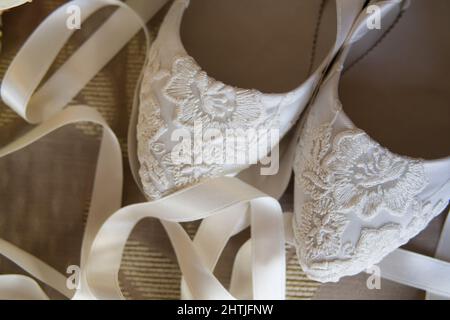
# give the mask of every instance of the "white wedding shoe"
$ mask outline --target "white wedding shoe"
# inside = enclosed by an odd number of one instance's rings
[[[448,34],[450,2],[446,1],[418,1],[407,1],[382,1],[376,4],[385,18],[382,23],[392,22],[401,10],[405,10],[389,31],[364,58],[351,62],[352,50],[362,46],[365,39],[375,39],[387,29],[368,31],[368,15],[363,15],[333,66],[308,112],[298,146],[295,163],[295,211],[293,227],[298,256],[301,265],[310,278],[322,282],[334,282],[345,276],[355,275],[378,263],[389,254],[422,231],[430,221],[446,208],[450,194],[450,107],[450,89],[448,80],[450,45]],[[446,276],[433,282],[449,283]],[[352,67],[342,75],[348,66]]]
[[[157,199],[205,179],[228,175],[233,176],[253,164],[248,157],[241,163],[223,161],[223,154],[250,154],[252,148],[259,147],[255,161],[265,157],[296,122],[310,98],[324,71],[341,46],[364,3],[358,0],[301,1],[265,1],[266,10],[259,1],[193,1],[185,18],[184,13],[189,4],[187,0],[175,0],[166,16],[151,50],[141,86],[139,106],[139,116],[134,116],[135,125],[131,124],[132,131],[128,137],[131,147],[137,135],[137,151],[139,163],[134,164],[135,170],[139,169],[139,176],[144,192],[150,200]],[[221,155],[211,155],[209,159],[202,159],[204,146],[194,150],[189,162],[176,162],[173,158],[173,152],[178,142],[171,137],[181,131],[193,133],[196,125],[215,130],[224,137],[231,128],[243,136],[250,130],[256,130],[256,135],[246,139],[240,147],[234,144]],[[278,44],[286,39],[265,39],[270,35],[261,32],[251,33],[253,28],[249,21],[249,8],[259,7],[255,14],[275,16],[275,12],[268,9],[276,6],[280,21],[287,14],[301,22],[293,36],[286,31],[286,38],[297,42],[291,48],[298,51],[297,65],[291,65],[292,72],[283,60],[289,60],[287,43]],[[284,87],[299,86],[286,93],[263,93],[259,90],[238,88],[237,85],[258,85],[268,90],[275,82],[270,77],[283,77],[282,73],[270,74],[261,69],[275,70],[273,65],[279,65],[294,79]],[[202,64],[210,66],[215,77],[223,77],[234,85],[224,83],[208,75],[186,50],[180,35],[181,22],[185,28],[193,28],[183,31],[190,38],[189,45],[200,57]],[[223,23],[231,19],[239,26],[245,25],[255,42],[251,47],[264,48],[269,52],[261,52],[245,45],[248,41],[245,36],[237,34],[239,27],[218,24],[220,28],[213,26],[205,33],[205,25],[213,24],[218,18]],[[209,141],[207,145],[216,144],[220,139]],[[295,10],[300,17],[292,16],[291,11]],[[259,61],[246,68],[250,61]],[[252,55],[245,57],[240,51]],[[278,21],[281,26],[289,24]],[[262,144],[270,139],[269,145]],[[196,39],[195,31],[200,33]],[[277,135],[271,135],[274,129]],[[222,31],[231,29],[230,33]],[[214,36],[207,36],[212,32]]]

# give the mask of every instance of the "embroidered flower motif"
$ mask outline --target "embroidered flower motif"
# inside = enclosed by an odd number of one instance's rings
[[[296,165],[295,165],[297,181],[313,199],[320,199],[330,188],[330,177],[327,171],[322,166],[321,162],[330,148],[331,131],[331,127],[328,123],[317,127],[311,128],[308,124],[305,128],[299,147],[302,151],[296,161]]]
[[[419,200],[418,196],[424,189],[427,184],[423,162],[396,155],[383,148],[360,130],[347,131],[337,135],[332,145],[332,123],[318,124],[313,116],[306,123],[299,145],[300,151],[297,155],[295,166],[297,187],[305,195],[303,209],[294,216],[294,230],[300,264],[310,277],[319,281],[336,281],[344,275],[353,275],[377,263],[390,252],[403,244],[425,227],[433,215],[426,212],[437,212],[442,206],[438,206],[435,210],[431,210]],[[408,212],[409,224],[387,223],[377,228],[365,227],[364,221],[377,215],[384,208],[390,215],[403,216]],[[353,213],[360,218],[360,234],[357,240],[344,240],[344,235]]]
[[[393,223],[389,223],[379,228],[366,228],[362,229],[360,237],[355,247],[354,257],[361,263],[368,267],[377,263],[384,257],[393,250],[392,245],[393,243],[397,243],[399,238],[399,233],[401,230],[401,226]]]
[[[302,188],[303,193],[311,198],[305,202],[299,214],[295,217],[294,226],[294,231],[299,252],[299,259],[304,268],[315,261],[320,261],[327,258],[334,257],[340,252],[342,235],[345,230],[348,221],[345,215],[338,212],[334,201],[329,190],[331,189],[330,178],[329,172],[322,165],[323,159],[328,152],[331,146],[331,124],[313,125],[311,121],[307,121],[303,129],[303,133],[299,142],[299,148],[301,152],[297,153],[294,169],[295,169],[297,186]]]
[[[267,112],[261,101],[262,94],[254,90],[246,90],[230,87],[207,76],[190,57],[180,57],[175,60],[170,71],[162,68],[158,46],[152,46],[141,86],[139,115],[137,132],[138,144],[138,156],[140,164],[140,175],[144,191],[149,199],[154,200],[171,193],[181,188],[198,182],[206,178],[215,177],[223,175],[223,166],[218,165],[223,161],[223,151],[218,142],[217,150],[208,144],[209,149],[204,151],[202,156],[203,160],[198,163],[194,161],[185,163],[180,163],[173,160],[170,153],[172,148],[166,145],[162,137],[167,135],[172,128],[167,122],[166,114],[162,113],[161,106],[162,101],[154,89],[163,84],[162,93],[169,103],[174,105],[175,127],[179,126],[189,129],[193,129],[195,124],[203,125],[203,129],[212,128],[221,130],[232,129],[236,132],[240,130],[257,129],[256,134],[250,136],[242,143],[237,143],[235,147],[236,154],[250,155],[250,148],[261,142],[277,122],[278,118],[278,108],[272,108]],[[196,155],[190,153],[190,157],[197,159]]]
[[[141,87],[139,113],[137,124],[137,147],[138,159],[140,164],[139,173],[143,189],[145,193],[150,200],[154,200],[160,198],[166,194],[170,186],[170,183],[167,178],[163,168],[158,161],[158,155],[165,152],[165,145],[156,142],[159,137],[167,128],[166,124],[162,118],[160,112],[160,106],[152,90],[152,84],[156,76],[162,72],[158,58],[158,51],[153,45],[149,54],[149,59],[143,79]]]
[[[324,164],[333,176],[333,192],[336,203],[341,209],[353,209],[364,219],[375,217],[381,208],[387,208],[392,215],[403,215],[414,200],[416,195],[422,191],[425,186],[425,175],[423,167],[420,161],[414,161],[407,158],[394,155],[369,138],[364,132],[357,130],[342,133],[336,137],[332,153],[324,160]]]
[[[302,245],[306,249],[304,253],[307,259],[312,260],[320,258],[326,258],[335,256],[339,253],[341,245],[341,237],[347,224],[345,216],[336,212],[334,203],[332,198],[324,197],[318,201],[312,202],[307,202],[303,207],[299,230],[302,241]]]
[[[168,172],[172,175],[175,186],[177,189],[191,185],[199,182],[203,179],[208,178],[212,178],[220,176],[222,173],[221,167],[214,163],[207,164],[206,160],[200,163],[196,163],[195,160],[189,163],[178,163],[172,159],[172,153],[168,153],[162,158],[162,162]]]
[[[384,257],[395,249],[395,246],[399,244],[399,234],[402,229],[400,225],[392,223],[388,223],[378,228],[363,228],[355,247],[349,243],[344,244],[343,248],[345,259],[332,259],[313,262],[305,266],[308,276],[317,281],[324,282],[337,282],[341,277],[345,275],[349,276],[357,274],[366,269],[380,262]]]
[[[448,202],[442,199],[433,204],[429,201],[425,202],[416,201],[412,206],[411,210],[413,213],[411,220],[401,234],[401,238],[406,242],[413,237],[420,233],[427,226],[430,221],[444,211],[448,204]]]
[[[169,80],[163,90],[167,99],[177,105],[178,109],[177,119],[186,126],[192,127],[195,121],[200,121],[204,127],[211,127],[219,129],[238,128],[243,129],[248,128],[260,123],[264,115],[264,110],[261,101],[261,95],[258,91],[238,89],[226,85],[209,77],[206,73],[202,71],[191,57],[181,57],[176,59],[173,65],[171,78]]]

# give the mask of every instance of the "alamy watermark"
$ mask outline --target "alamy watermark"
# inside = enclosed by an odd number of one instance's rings
[[[171,138],[171,142],[175,144],[171,151],[171,162],[175,165],[186,165],[193,166],[197,165],[246,166],[254,165],[260,163],[260,175],[274,175],[278,173],[279,169],[279,152],[278,143],[280,139],[280,134],[278,129],[256,129],[252,128],[246,129],[220,129],[204,126],[202,122],[196,121],[192,129],[182,128],[178,128],[172,131]]]
[[[377,5],[371,5],[367,7],[366,11],[369,16],[366,22],[368,30],[380,30],[381,28],[381,23],[382,13],[381,8]]]
[[[68,16],[66,20],[66,27],[70,30],[76,30],[81,29],[81,9],[79,6],[75,5],[69,5],[66,9],[66,13]]]
[[[77,5],[69,5],[66,9],[66,13],[68,16],[66,20],[66,27],[70,30],[81,29],[81,8]],[[375,30],[373,29],[381,30],[381,24],[382,12],[381,8],[377,5],[371,5],[366,8],[366,12],[369,16],[366,22],[368,30]]]
[[[75,265],[71,265],[66,269],[66,273],[69,275],[66,280],[66,287],[70,290],[76,290],[80,289],[81,277],[81,269],[79,266]]]
[[[381,268],[375,265],[365,270],[370,275],[367,279],[366,281],[366,285],[369,290],[381,290]]]

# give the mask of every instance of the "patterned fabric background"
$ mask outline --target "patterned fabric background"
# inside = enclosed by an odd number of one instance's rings
[[[82,232],[88,206],[99,143],[100,128],[89,124],[80,124],[61,129],[24,150],[0,160],[0,236],[42,259],[64,273],[69,265],[78,264]],[[127,299],[178,299],[181,275],[169,242],[163,229],[158,221],[148,220],[139,224],[134,231],[126,247],[120,275],[120,283]],[[142,35],[137,35],[110,64],[95,77],[76,99],[76,103],[83,103],[99,110],[117,134],[122,144],[123,156],[127,157],[126,141],[128,120],[136,82],[144,60],[145,48]],[[61,0],[35,0],[33,3],[6,13],[3,18],[3,46],[0,58],[0,79],[4,74],[6,69],[23,42],[43,18],[65,1]],[[319,287],[315,282],[308,280],[298,265],[293,248],[287,247],[287,295],[289,299],[311,299]],[[4,145],[28,129],[28,125],[4,104],[0,104],[0,144]],[[114,9],[103,10],[88,21],[81,31],[75,34],[68,45],[62,50],[54,67],[65,61],[83,40],[105,20]],[[232,239],[218,265],[216,273],[224,284],[228,283],[234,255],[248,234],[244,233]],[[125,168],[124,205],[144,200],[135,185],[129,169]],[[0,257],[0,273],[23,273],[15,265]],[[285,210],[292,210],[292,190],[290,189],[282,200]],[[154,36],[165,12],[161,12],[149,25]],[[197,223],[184,224],[191,235],[195,234]],[[52,298],[62,298],[58,293],[46,288]]]

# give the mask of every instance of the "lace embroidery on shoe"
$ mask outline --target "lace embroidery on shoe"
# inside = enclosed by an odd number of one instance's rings
[[[308,259],[316,259],[322,257],[336,256],[341,251],[341,236],[348,222],[344,215],[335,213],[335,205],[333,199],[325,196],[317,201],[307,202],[302,209],[302,217],[300,221],[300,227],[298,233],[299,237],[303,239],[307,254]]]
[[[324,282],[336,282],[344,275],[353,275],[358,273],[379,262],[388,254],[393,250],[393,245],[398,244],[401,225],[390,223],[377,228],[363,228],[356,246],[350,243],[346,243],[343,247],[347,256],[343,259],[325,260],[309,262],[306,267],[308,275],[316,280]]]
[[[177,190],[196,183],[204,179],[223,175],[223,168],[219,157],[224,158],[223,154],[206,155],[190,146],[193,151],[193,161],[180,163],[173,159],[171,150],[158,140],[168,129],[167,125],[161,116],[161,102],[152,89],[155,83],[163,83],[162,94],[166,101],[175,104],[175,120],[178,126],[192,131],[195,124],[201,124],[204,130],[210,128],[219,130],[224,137],[229,130],[242,131],[242,137],[247,136],[245,129],[257,129],[257,134],[247,137],[248,141],[244,143],[237,143],[234,150],[236,154],[248,154],[250,148],[268,141],[270,130],[279,126],[279,107],[267,112],[262,102],[262,94],[255,90],[248,90],[235,88],[226,85],[207,76],[190,56],[176,57],[169,71],[161,68],[160,58],[157,46],[153,45],[149,54],[149,58],[144,75],[141,88],[141,101],[138,125],[138,155],[141,166],[140,174],[144,190],[148,197],[152,200],[160,198]]]
[[[422,162],[395,155],[384,148],[367,136],[362,130],[352,130],[340,134],[336,137],[332,153],[324,160],[324,164],[333,175],[333,197],[341,210],[353,209],[363,220],[375,217],[381,208],[385,208],[393,215],[403,215],[414,200],[415,196],[423,190],[424,171]]]
[[[357,129],[346,131],[336,135],[332,144],[332,122],[320,125],[314,124],[315,116],[310,116],[305,125],[299,144],[300,151],[297,155],[295,166],[297,185],[307,197],[301,211],[294,218],[293,225],[300,262],[309,275],[320,281],[335,281],[344,274],[355,274],[376,263],[397,247],[402,245],[426,226],[433,217],[432,213],[439,209],[430,210],[429,205],[423,205],[417,196],[423,191],[427,184],[423,162],[396,155],[385,149],[371,139],[362,131]],[[389,223],[376,228],[362,228],[358,240],[355,244],[348,242],[342,244],[342,237],[350,221],[349,216],[352,212],[364,222],[375,218],[380,212],[382,208],[396,218],[412,212],[411,222],[404,226],[394,223]]]
[[[317,201],[331,189],[331,185],[330,176],[322,165],[322,160],[329,150],[331,146],[330,141],[332,128],[330,124],[325,124],[313,129],[308,126],[305,127],[299,146],[301,156],[297,159],[295,168],[299,170],[299,174],[296,175],[298,184],[301,185],[313,200]]]
[[[149,54],[149,58],[143,78],[140,95],[140,103],[137,127],[138,157],[140,164],[140,168],[139,172],[144,191],[150,199],[157,199],[163,196],[170,187],[170,183],[165,173],[164,169],[156,158],[165,152],[165,146],[157,141],[162,132],[167,128],[165,123],[161,117],[160,108],[156,99],[153,94],[151,85],[154,80],[163,76],[164,72],[160,68],[157,49],[153,45]]]
[[[415,236],[421,232],[427,226],[429,222],[441,213],[447,206],[448,202],[440,198],[434,205],[430,202],[420,203],[415,203],[414,208],[414,215],[412,219],[405,228],[405,232],[402,233],[402,239],[405,243],[411,238]]]
[[[206,127],[212,127],[218,129],[231,129],[235,128],[244,129],[255,127],[260,125],[263,120],[265,112],[261,100],[261,93],[255,90],[249,90],[233,88],[211,78],[203,71],[198,67],[193,58],[186,56],[175,58],[172,70],[172,75],[163,91],[166,98],[177,105],[177,119],[184,125],[190,127],[194,126],[194,121],[199,121]]]
[[[172,159],[172,155],[169,153],[163,157],[162,162],[166,168],[173,178],[175,185],[177,189],[182,188],[186,186],[194,184],[206,178],[210,178],[217,177],[222,175],[222,171],[221,167],[215,164],[207,164],[204,162],[198,164],[194,162],[192,163],[175,163]]]
[[[429,202],[423,204],[417,200],[412,206],[413,218],[404,228],[400,224],[388,223],[378,228],[363,228],[356,244],[346,243],[343,246],[343,253],[344,259],[325,260],[308,263],[306,268],[309,275],[316,280],[324,282],[333,281],[337,281],[344,275],[354,275],[378,263],[387,255],[397,248],[405,244],[412,238],[425,228],[428,223],[441,212],[446,206],[446,202],[440,201],[434,206]]]

